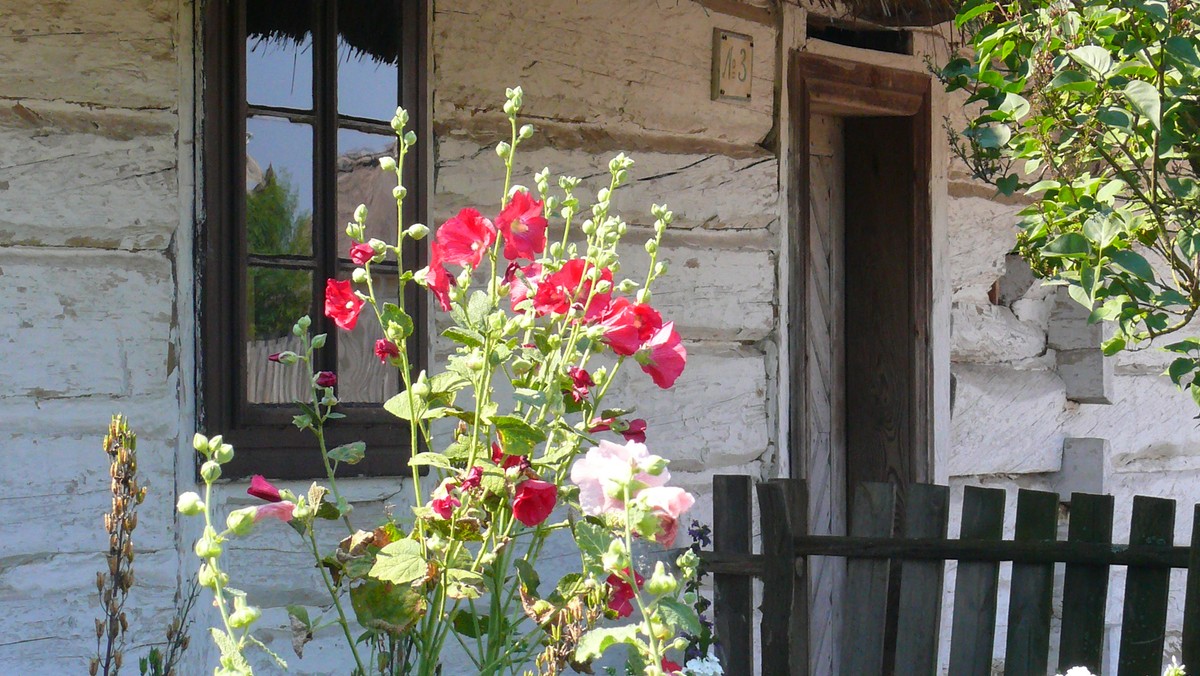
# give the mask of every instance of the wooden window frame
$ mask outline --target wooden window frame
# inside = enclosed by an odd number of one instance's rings
[[[300,479],[326,476],[312,433],[294,428],[295,405],[249,404],[245,395],[246,282],[248,263],[245,238],[239,235],[245,211],[245,124],[249,114],[287,118],[291,112],[246,103],[245,14],[239,1],[208,0],[203,8],[202,111],[199,129],[203,140],[201,205],[196,252],[199,351],[197,366],[199,428],[210,434],[221,434],[238,448],[236,458],[223,469],[225,478],[241,478],[257,473],[280,479]],[[338,128],[393,134],[389,125],[338,114],[336,84],[337,62],[336,1],[315,0],[313,8],[313,97],[305,122],[313,126],[313,261],[306,269],[313,270],[313,333],[328,333],[326,347],[318,352],[318,369],[336,370],[338,331],[322,313],[325,278],[339,271],[338,228],[345,226],[336,222],[336,168]],[[418,136],[418,146],[406,156],[403,180],[409,189],[404,216],[406,223],[423,222],[427,207],[429,165],[426,61],[427,0],[404,0],[397,97],[410,114],[410,127]],[[330,447],[351,441],[367,442],[367,458],[355,465],[342,467],[345,475],[407,475],[410,452],[408,424],[386,413],[379,404],[343,404],[338,409],[348,417],[328,422],[325,436]],[[427,297],[410,284],[405,300],[417,330],[409,340],[409,358],[417,370],[426,367],[428,340],[426,333]],[[402,264],[405,269],[418,269],[426,263],[424,247],[410,247]]]

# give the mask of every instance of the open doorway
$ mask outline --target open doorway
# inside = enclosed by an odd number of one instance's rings
[[[792,473],[808,482],[810,533],[844,535],[851,528],[854,486],[863,481],[889,481],[901,487],[897,498],[903,502],[903,484],[930,479],[932,450],[930,326],[932,296],[930,186],[930,78],[917,73],[796,52],[789,68],[790,149],[789,258],[790,449]],[[810,673],[838,673],[844,562],[819,558],[810,565]]]

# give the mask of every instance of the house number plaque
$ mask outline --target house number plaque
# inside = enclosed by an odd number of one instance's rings
[[[750,36],[716,28],[713,36],[712,91],[712,99],[748,102],[751,98],[752,67],[753,57],[753,40]]]

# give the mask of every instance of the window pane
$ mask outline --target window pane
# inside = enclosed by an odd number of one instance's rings
[[[392,135],[371,134],[341,128],[338,133],[337,198],[338,254],[344,258],[351,245],[343,226],[353,220],[353,214],[359,204],[366,204],[368,211],[366,237],[379,239],[392,244],[396,242],[397,207],[392,192],[396,185],[396,175],[380,170],[378,159],[384,155],[396,156],[396,138]]]
[[[275,255],[312,255],[312,201],[313,183],[311,126],[274,118],[252,117],[247,120],[246,217],[247,251],[252,254]]]
[[[305,270],[295,270],[250,266],[247,277],[247,297],[246,392],[248,400],[253,403],[289,403],[301,397],[307,400],[308,387],[306,369],[299,365],[286,365],[269,361],[269,355],[287,350],[300,351],[300,341],[291,334],[291,327],[300,316],[312,313],[312,272]]]
[[[249,0],[246,4],[247,37],[246,42],[246,95],[249,103],[306,110],[311,109],[313,60],[310,1],[306,0]]]
[[[395,1],[382,2],[378,0],[338,0],[338,113],[382,121],[391,120],[397,106],[400,20],[400,3]]]
[[[338,386],[337,395],[341,401],[357,403],[376,403],[385,401],[399,391],[399,374],[397,369],[389,364],[382,364],[374,352],[376,340],[382,337],[382,331],[374,314],[369,306],[364,309],[354,330],[350,332],[338,332]],[[377,300],[395,302],[397,286],[396,277],[392,275],[376,276],[373,283]]]

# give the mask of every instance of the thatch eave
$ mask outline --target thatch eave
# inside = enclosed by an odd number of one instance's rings
[[[897,27],[924,27],[933,26],[953,19],[962,0],[813,0],[816,4],[825,7],[842,15],[882,26]]]

